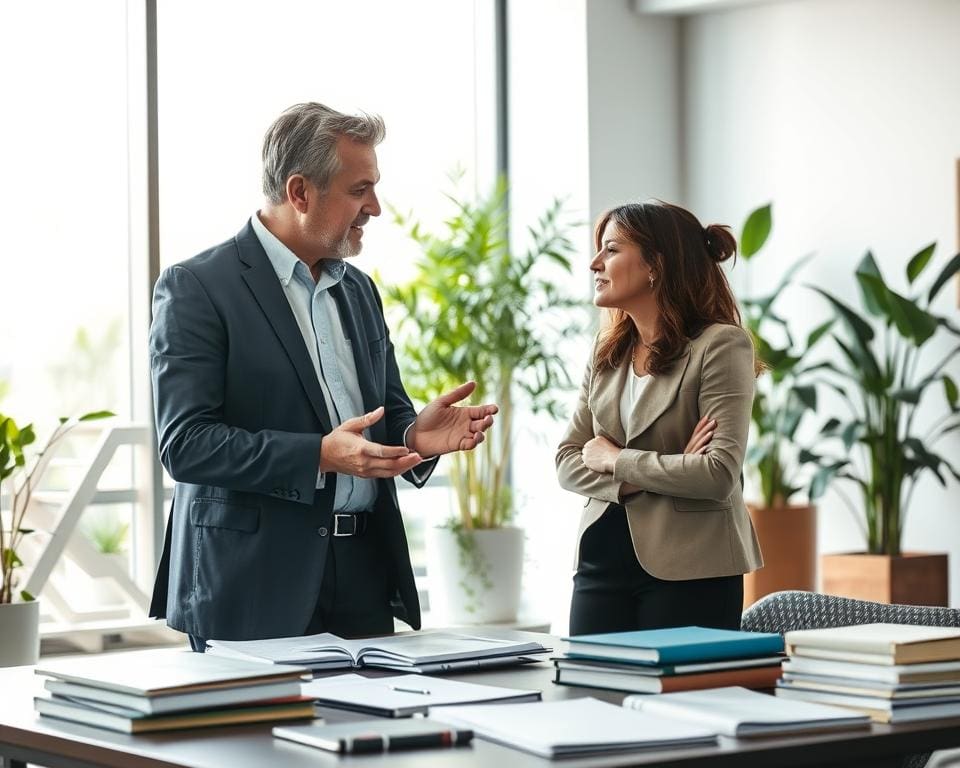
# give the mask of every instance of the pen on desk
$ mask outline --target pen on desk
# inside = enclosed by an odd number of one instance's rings
[[[388,686],[394,691],[426,695],[430,695],[430,691],[425,689],[419,689],[403,687],[394,685]]]

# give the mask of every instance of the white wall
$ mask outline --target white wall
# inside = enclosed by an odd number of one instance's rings
[[[852,270],[867,248],[872,249],[889,283],[905,291],[904,269],[910,256],[933,239],[940,243],[937,268],[956,250],[957,214],[954,167],[960,151],[960,4],[951,0],[884,2],[877,0],[804,0],[755,6],[690,17],[683,21],[685,92],[685,200],[702,218],[739,224],[750,208],[771,199],[775,207],[774,233],[767,251],[750,266],[754,291],[775,282],[787,261],[814,250],[818,255],[802,277],[857,303]],[[946,491],[928,477],[919,487],[909,511],[903,548],[951,553],[951,604],[960,606],[960,486],[951,480]],[[863,546],[854,520],[832,493],[821,502],[821,551],[857,550]],[[802,328],[810,328],[827,312],[821,300],[799,289],[787,296],[781,311]],[[934,309],[960,323],[954,286],[944,288]],[[922,424],[943,411],[943,398],[938,391],[917,420]],[[942,454],[960,464],[960,436],[938,444]],[[929,362],[938,359],[957,342],[947,338],[930,346]],[[948,371],[960,377],[960,364],[956,360]]]

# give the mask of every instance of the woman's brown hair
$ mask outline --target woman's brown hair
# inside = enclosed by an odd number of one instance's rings
[[[625,205],[614,208],[602,215],[596,227],[595,238],[597,250],[601,249],[604,230],[611,221],[616,224],[621,236],[639,246],[643,257],[656,276],[653,291],[659,312],[658,337],[650,344],[647,368],[651,374],[660,374],[668,370],[685,349],[690,339],[696,338],[711,324],[741,325],[740,312],[725,274],[720,264],[736,254],[736,240],[727,226],[712,224],[704,228],[693,214],[678,206],[660,201]],[[632,319],[621,309],[607,309],[598,338],[595,355],[595,366],[617,368],[640,338]]]

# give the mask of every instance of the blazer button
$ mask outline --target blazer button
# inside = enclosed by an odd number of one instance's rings
[[[318,536],[325,537],[327,536],[329,531],[327,527],[322,526],[317,529]]]

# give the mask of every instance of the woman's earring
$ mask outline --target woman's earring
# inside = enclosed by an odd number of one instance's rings
[[[649,285],[651,289],[654,287],[654,281],[655,281],[653,273],[649,273]]]

